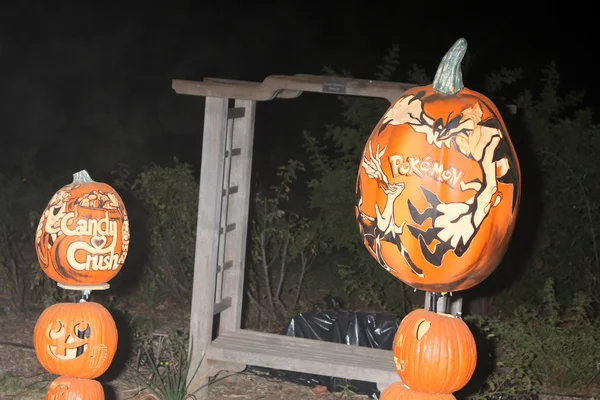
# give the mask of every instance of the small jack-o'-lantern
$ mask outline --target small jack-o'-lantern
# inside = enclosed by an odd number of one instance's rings
[[[93,181],[85,170],[74,174],[73,182],[61,188],[51,199],[43,213],[37,228],[35,245],[37,256],[43,271],[52,279],[61,284],[73,286],[99,285],[108,282],[119,272],[127,255],[130,238],[128,215],[122,200],[118,194],[110,185]]]
[[[114,320],[108,310],[98,303],[90,302],[78,303],[57,303],[44,310],[36,322],[33,338],[36,355],[41,365],[49,372],[55,374],[81,378],[95,378],[103,374],[108,368],[114,357],[118,342],[118,333]]]
[[[51,383],[47,391],[45,400],[104,400],[105,397],[102,385],[98,381],[91,379],[84,379],[65,376],[60,376]]]
[[[364,244],[373,257],[390,273],[412,287],[430,292],[450,292],[468,289],[489,276],[504,256],[514,229],[520,197],[520,169],[516,154],[499,110],[489,98],[463,86],[460,64],[466,50],[466,41],[460,38],[443,58],[432,84],[407,90],[389,108],[369,137],[362,156],[357,179],[355,213]]]
[[[417,392],[410,389],[407,386],[401,382],[394,382],[381,392],[380,400],[456,400],[455,396],[451,394],[445,394],[429,393]]]
[[[433,312],[423,309],[418,309],[408,313],[401,322],[394,339],[393,352],[396,369],[403,383],[416,392],[443,393],[453,393],[464,387],[472,377],[476,366],[477,358],[476,343],[470,330],[463,320],[447,314]]]

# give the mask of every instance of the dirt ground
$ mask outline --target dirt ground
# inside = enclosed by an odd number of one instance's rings
[[[46,373],[37,360],[32,341],[33,328],[42,310],[32,310],[24,314],[6,313],[6,306],[0,316],[1,327],[0,332],[0,400],[7,399],[32,400],[44,399],[47,386],[54,377]],[[209,396],[210,400],[229,399],[307,400],[314,399],[328,400],[339,399],[368,399],[368,395],[358,395],[347,392],[328,393],[327,387],[302,385],[273,378],[270,374],[263,371],[259,372],[253,369],[228,376],[219,376],[209,386]],[[141,388],[132,377],[132,373],[125,370],[110,376],[110,369],[101,379],[105,390],[106,400],[115,400],[154,399],[146,392],[141,392]],[[143,307],[130,305],[127,310],[131,315],[150,316],[154,322],[154,329],[183,329],[187,323],[184,313],[174,313],[171,307],[150,310]],[[119,356],[119,351],[113,365]]]

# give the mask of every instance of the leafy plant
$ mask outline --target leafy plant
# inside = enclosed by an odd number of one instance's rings
[[[342,281],[347,296],[357,298],[364,306],[376,306],[401,313],[405,313],[410,309],[409,288],[383,270],[369,254],[362,244],[354,214],[354,191],[360,157],[368,136],[389,105],[385,100],[344,96],[339,97],[343,121],[338,125],[328,125],[322,139],[310,133],[304,133],[305,148],[308,153],[313,177],[308,183],[310,208],[315,212],[314,223],[319,228],[322,239],[328,246],[326,256],[336,261],[338,273]],[[375,79],[390,80],[399,63],[399,46],[394,46],[389,51],[375,74]],[[325,67],[325,74],[337,75],[331,67]]]
[[[175,159],[173,167],[149,166],[131,180],[127,165],[121,165],[114,173],[116,177],[114,187],[131,191],[142,204],[147,214],[147,230],[149,238],[149,249],[150,253],[146,273],[154,283],[145,286],[147,296],[155,301],[166,292],[176,298],[187,300],[191,298],[196,232],[196,220],[198,200],[198,183],[191,166]]]
[[[490,358],[495,360],[492,371],[478,391],[469,397],[476,399],[504,398],[527,399],[534,393],[543,390],[549,391],[574,387],[585,383],[595,370],[596,361],[600,354],[600,344],[596,339],[596,333],[600,327],[597,321],[591,321],[586,310],[590,301],[581,294],[576,295],[569,307],[560,307],[555,296],[554,280],[549,279],[544,282],[544,300],[538,307],[523,304],[511,314],[501,318],[495,317],[467,316],[465,320],[483,333],[493,349],[493,354],[480,354],[479,359],[481,363]]]
[[[266,194],[260,191],[255,195],[251,223],[251,247],[250,286],[247,293],[252,303],[268,316],[271,321],[285,322],[291,309],[297,308],[306,274],[318,252],[318,233],[305,217],[293,211],[288,203],[292,189],[292,184],[297,178],[297,173],[304,170],[303,164],[295,160],[289,160],[287,164],[281,167],[277,173],[280,183],[270,188]],[[294,293],[290,303],[286,304],[282,297],[284,290],[290,286],[285,283],[295,278]]]
[[[172,347],[168,353],[169,357],[163,361],[156,358],[144,348],[147,358],[150,362],[152,372],[149,378],[138,372],[138,379],[145,388],[158,400],[184,400],[190,398],[194,398],[194,392],[190,392],[190,382],[192,381],[189,376],[190,372],[190,359],[186,357],[185,347],[174,350]],[[198,365],[194,371],[192,377],[198,372],[200,365]]]

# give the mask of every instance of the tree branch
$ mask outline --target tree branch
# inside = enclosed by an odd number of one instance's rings
[[[265,282],[268,301],[272,311],[275,312],[275,306],[273,300],[273,295],[270,280],[269,267],[267,262],[267,258],[265,244],[265,235],[263,230],[260,235],[260,242],[262,263],[265,276]]]

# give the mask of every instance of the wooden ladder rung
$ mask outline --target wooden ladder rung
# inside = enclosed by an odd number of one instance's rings
[[[229,119],[233,119],[240,118],[245,116],[245,108],[241,107],[236,107],[232,108],[229,108],[228,111],[227,118]]]
[[[231,156],[239,156],[241,153],[241,148],[236,148],[231,150]],[[225,153],[225,158],[229,157],[230,153],[229,150],[226,150]]]
[[[227,189],[223,189],[222,194],[224,196],[226,196],[228,193],[229,195],[237,193],[239,190],[239,186],[235,185],[237,186],[232,186]]]
[[[230,224],[228,224],[225,228],[225,230],[222,226],[220,229],[220,234],[227,233],[232,231],[236,228],[236,224],[234,223]]]
[[[227,309],[231,307],[232,301],[231,297],[225,297],[227,298],[223,298],[220,302],[215,303],[213,309],[213,315],[216,315]]]
[[[317,340],[240,329],[234,332],[225,332],[220,334],[210,345],[208,349],[208,359],[216,361],[224,361],[284,370],[378,383],[382,382],[389,383],[401,380],[395,370],[393,351],[359,346],[354,346]]]
[[[220,272],[224,271],[232,267],[233,267],[233,260],[228,260],[230,261],[226,261],[223,265],[218,265],[217,268],[217,273]]]

